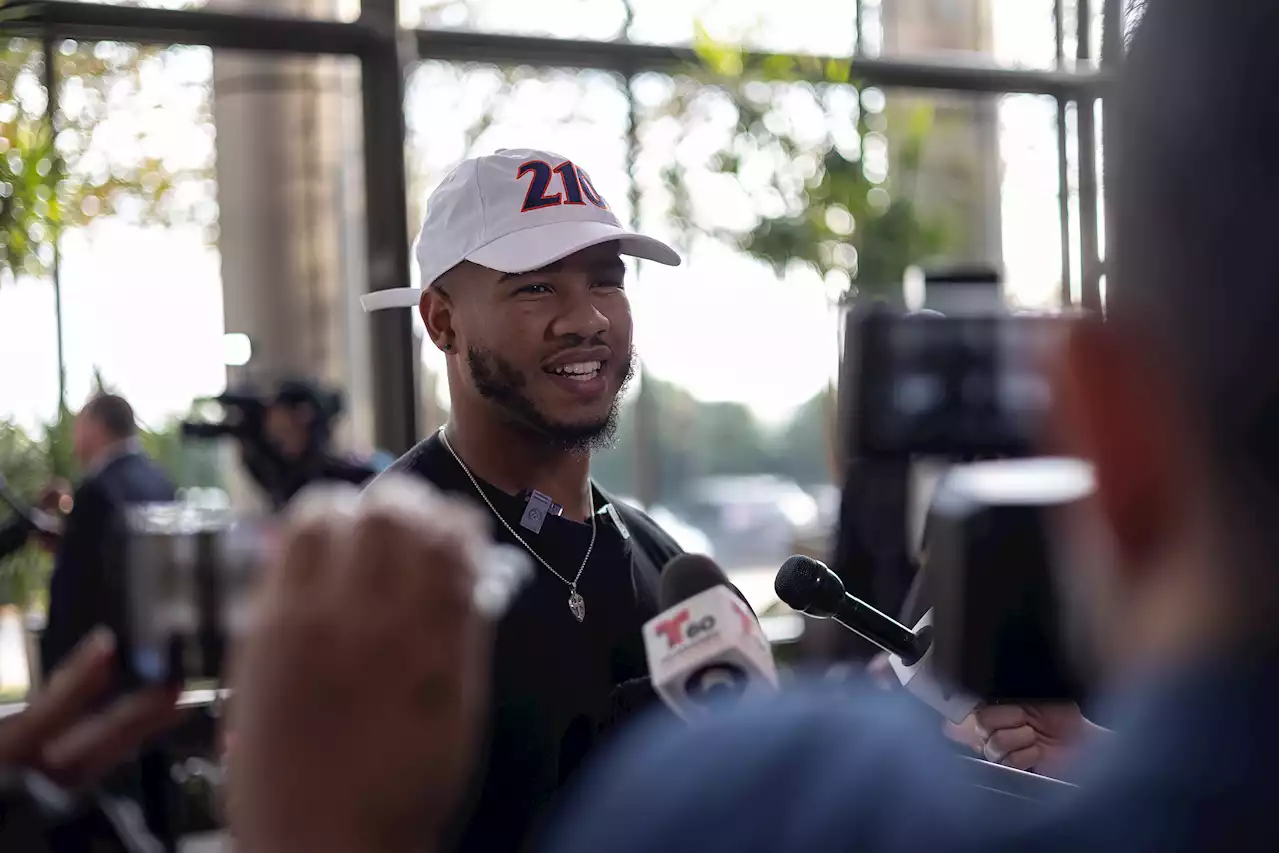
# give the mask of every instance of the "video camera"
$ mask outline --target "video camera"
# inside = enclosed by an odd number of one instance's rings
[[[211,422],[190,420],[181,422],[181,432],[184,437],[199,439],[214,439],[226,437],[252,441],[263,435],[268,402],[254,393],[229,391],[211,399],[224,410],[221,420]]]
[[[925,592],[931,602],[937,674],[957,687],[989,701],[1078,700],[1082,692],[1073,659],[1066,647],[1056,572],[1056,520],[1059,512],[1088,497],[1092,490],[1091,470],[1079,460],[1035,458],[1052,402],[1047,370],[1072,320],[1063,316],[1015,315],[1004,309],[999,275],[990,269],[956,268],[926,274],[924,310],[912,314],[881,304],[854,310],[847,319],[844,342],[842,437],[851,464],[845,495],[896,494],[901,499],[888,509],[868,499],[843,511],[833,567],[842,575],[877,551],[903,551],[914,493],[925,489],[916,473],[930,466],[942,472],[927,501]]]
[[[249,389],[226,392],[210,400],[222,409],[222,419],[214,421],[187,420],[181,423],[183,436],[199,439],[234,438],[247,443],[257,442],[263,439],[267,410],[274,405],[290,406],[309,405],[315,412],[314,425],[326,435],[328,428],[344,409],[344,399],[341,391],[306,380],[290,379],[280,384],[274,397],[260,395]]]

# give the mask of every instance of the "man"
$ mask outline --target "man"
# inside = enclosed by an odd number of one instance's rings
[[[430,342],[446,354],[451,406],[448,428],[421,443],[392,466],[472,501],[488,516],[498,540],[525,551],[537,574],[496,630],[487,750],[470,819],[454,840],[460,851],[516,851],[536,831],[563,784],[647,674],[641,625],[656,613],[659,571],[680,549],[650,519],[590,484],[590,452],[607,444],[615,430],[620,392],[632,374],[632,321],[625,288],[622,254],[674,265],[680,258],[666,245],[624,230],[581,166],[553,153],[528,150],[505,150],[461,163],[432,195],[417,247],[422,289],[381,292],[366,298],[366,308],[418,305]]]
[[[141,450],[134,410],[124,398],[111,394],[99,394],[88,401],[75,419],[72,449],[84,476],[74,494],[72,507],[56,552],[49,593],[48,620],[41,638],[41,670],[46,679],[93,629],[101,624],[118,634],[126,614],[118,580],[105,574],[117,563],[108,556],[118,544],[126,508],[132,504],[174,501],[175,487],[163,470]],[[143,753],[136,767],[119,772],[112,786],[117,794],[140,801],[148,824],[168,850],[177,844],[169,825],[169,762],[161,750]]]
[[[1115,690],[1124,694],[1107,718],[1114,728],[1087,753],[1075,792],[1028,814],[967,784],[937,734],[936,717],[891,694],[831,688],[785,693],[772,703],[743,703],[696,727],[652,729],[584,779],[576,807],[545,849],[563,853],[696,849],[703,853],[808,850],[927,851],[1230,851],[1274,849],[1276,816],[1277,378],[1275,363],[1277,180],[1274,57],[1275,3],[1165,0],[1150,4],[1131,45],[1118,93],[1116,139],[1107,185],[1116,200],[1106,323],[1088,320],[1071,334],[1057,388],[1056,450],[1089,459],[1097,477],[1092,512],[1108,534],[1113,559],[1080,559],[1071,566]]]
[[[163,470],[145,454],[138,441],[138,429],[132,407],[124,398],[111,394],[99,394],[87,402],[75,419],[72,450],[84,476],[73,496],[73,502],[57,552],[50,584],[48,621],[41,638],[41,671],[49,674],[90,630],[100,623],[116,629],[122,616],[114,596],[108,591],[114,587],[103,574],[106,564],[103,556],[122,518],[124,508],[132,504],[175,500],[175,487]]]

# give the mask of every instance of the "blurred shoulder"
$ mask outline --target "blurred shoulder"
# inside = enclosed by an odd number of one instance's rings
[[[728,853],[812,849],[924,849],[945,836],[952,823],[963,824],[960,805],[967,797],[954,761],[943,745],[936,720],[905,698],[859,686],[805,683],[767,700],[737,703],[691,725],[653,719],[634,728],[591,768],[571,796],[567,817],[549,849],[569,853],[608,849],[617,853],[661,849],[672,844]],[[926,825],[910,821],[911,810],[932,810],[937,817]]]
[[[389,474],[406,474],[419,477],[439,486],[448,486],[461,475],[461,471],[444,446],[438,433],[433,433],[384,468],[371,482]]]

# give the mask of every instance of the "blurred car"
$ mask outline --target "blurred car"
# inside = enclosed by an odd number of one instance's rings
[[[684,551],[714,557],[715,553],[714,545],[708,536],[696,527],[686,522],[664,506],[655,506],[647,512],[651,518],[665,531],[671,536]]]
[[[790,553],[796,536],[815,527],[821,521],[818,502],[793,481],[770,475],[705,477],[695,483],[680,508],[681,514],[708,536],[716,550],[718,559],[726,569],[775,567]]]

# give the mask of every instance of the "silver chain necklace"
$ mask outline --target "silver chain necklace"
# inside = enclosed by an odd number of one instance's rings
[[[588,483],[591,535],[588,547],[577,572],[572,581],[563,576],[529,545],[514,529],[498,511],[483,490],[475,477],[451,445],[443,427],[438,431],[442,442],[466,475],[477,492],[496,518],[515,539],[544,567],[569,587],[570,591],[568,606],[571,613],[580,624],[584,620],[586,610],[585,601],[577,589],[578,583],[587,565],[595,543],[597,530],[593,491]]]

